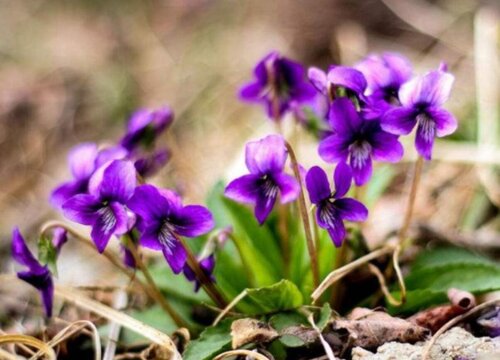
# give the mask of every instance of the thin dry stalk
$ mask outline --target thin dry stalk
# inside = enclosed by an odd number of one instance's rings
[[[394,251],[394,246],[388,245],[355,260],[348,264],[331,272],[323,281],[314,291],[311,296],[313,304],[314,302],[315,304],[322,294],[332,285],[341,278],[348,274],[348,273],[377,258],[391,253]]]
[[[169,336],[133,318],[128,315],[89,298],[72,288],[68,288],[60,286],[55,286],[55,296],[75,304],[77,306],[114,322],[118,323],[168,350],[172,355],[172,360],[181,360],[181,357],[174,343]]]
[[[34,337],[26,335],[12,334],[5,335],[0,335],[0,345],[7,344],[21,344],[29,346],[37,349],[38,350],[49,359],[56,360],[56,354],[52,348],[42,341]]]
[[[116,345],[119,339],[121,329],[121,325],[112,321],[109,325],[109,333],[104,354],[103,360],[113,360],[116,350]],[[113,307],[118,310],[123,310],[127,305],[128,299],[126,291],[120,290],[114,295]]]
[[[220,313],[216,318],[213,323],[212,325],[214,326],[218,324],[230,311],[233,308],[247,295],[247,290],[245,289],[230,302]]]
[[[409,197],[402,226],[398,234],[399,245],[406,239],[407,233],[410,226],[415,204],[417,191],[420,181],[424,160],[420,155],[416,160]]]
[[[317,244],[314,243],[313,237],[311,231],[311,227],[310,223],[307,209],[304,189],[302,180],[300,174],[299,166],[294,152],[290,144],[286,142],[286,147],[289,154],[294,175],[297,180],[299,184],[300,190],[299,196],[298,203],[299,210],[303,224],[309,256],[310,256],[313,279],[313,283],[314,287],[318,287],[320,279],[319,276],[319,267],[317,257],[316,248]]]
[[[328,343],[324,338],[321,331],[317,326],[314,320],[314,315],[315,314],[311,313],[307,316],[309,322],[314,330],[316,331],[319,337],[321,343],[325,351],[328,360],[336,360],[336,358],[331,347]]]
[[[0,359],[5,360],[18,360],[21,359],[17,356],[8,352],[8,351],[1,349],[0,350]]]
[[[378,267],[370,263],[368,263],[369,270],[376,276],[380,286],[382,292],[386,298],[389,303],[394,306],[399,306],[403,303],[399,300],[398,300],[393,297],[388,289],[384,276]]]
[[[441,327],[432,337],[424,348],[422,354],[422,360],[426,360],[429,357],[430,351],[432,347],[440,336],[445,332],[470,316],[475,314],[490,306],[500,303],[500,299],[494,299],[483,303],[473,308],[467,312],[454,318]]]
[[[246,356],[247,359],[262,360],[270,360],[269,358],[265,356],[254,351],[248,350],[238,349],[240,350],[233,350],[225,352],[217,356],[212,360],[221,360],[229,357],[240,356]]]

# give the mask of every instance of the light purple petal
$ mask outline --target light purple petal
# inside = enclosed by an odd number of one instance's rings
[[[412,108],[401,107],[399,108],[394,108],[386,112],[383,117],[381,122],[381,126],[383,130],[392,134],[399,135],[406,135],[410,133],[415,126],[417,122],[416,118],[417,112]]]
[[[456,118],[449,112],[443,109],[439,108],[435,108],[431,107],[426,110],[428,116],[434,120],[436,127],[436,135],[439,137],[443,137],[452,134],[457,129],[458,125]]]
[[[202,206],[196,205],[188,205],[181,209],[181,211],[177,214],[176,218],[171,220],[177,233],[182,236],[190,237],[194,237],[205,234],[214,228],[214,220],[212,215],[208,209]]]
[[[400,86],[411,78],[413,70],[410,61],[405,57],[399,54],[393,53],[388,52],[383,54],[382,57],[385,62],[390,70],[391,71],[392,85],[396,85]]]
[[[28,267],[32,271],[39,272],[44,268],[33,255],[27,246],[23,237],[19,230],[19,228],[15,227],[12,233],[12,245],[11,249],[14,260],[23,265]]]
[[[307,173],[306,178],[306,185],[311,203],[318,204],[327,199],[331,196],[331,190],[327,175],[323,169],[317,166],[313,166]]]
[[[259,224],[262,225],[265,221],[271,212],[273,208],[277,198],[277,192],[271,194],[268,196],[262,194],[257,198],[254,211],[255,216]]]
[[[62,208],[64,216],[71,220],[81,224],[88,225],[93,225],[97,218],[97,212],[101,207],[102,205],[98,198],[92,195],[82,194],[75,196],[64,203]]]
[[[153,222],[157,222],[166,217],[169,213],[169,202],[165,197],[161,195],[158,189],[152,185],[147,184],[136,187],[134,194],[127,203],[128,208],[135,213],[147,223]]]
[[[287,153],[285,142],[282,136],[278,135],[270,135],[260,140],[247,143],[245,157],[247,167],[252,174],[264,174],[272,172],[278,172],[282,170],[286,161]]]
[[[341,136],[335,133],[335,134],[329,136],[320,141],[319,145],[318,152],[321,158],[326,162],[333,163],[347,160],[349,153],[349,149],[350,139]]]
[[[351,90],[358,94],[363,94],[367,86],[366,80],[364,76],[360,71],[350,67],[340,66],[334,66],[328,71],[327,78],[329,82],[337,86],[341,86]]]
[[[308,70],[308,77],[311,83],[318,91],[324,95],[327,95],[327,77],[326,73],[322,70],[318,68],[314,67],[310,67]]]
[[[120,146],[112,146],[100,150],[97,156],[96,161],[96,169],[107,163],[116,160],[125,159],[129,155],[129,151],[124,148]]]
[[[427,160],[431,160],[434,141],[436,134],[436,125],[434,121],[423,114],[419,116],[419,121],[416,133],[415,142],[416,147],[417,151],[423,158]]]
[[[97,145],[93,143],[83,143],[78,145],[69,151],[68,160],[72,174],[75,179],[87,179],[91,176],[94,171],[96,166],[95,163],[98,154]]]
[[[336,208],[341,219],[351,221],[358,222],[367,220],[368,214],[368,210],[362,203],[357,200],[350,198],[337,199],[334,204]]]
[[[65,202],[77,194],[81,194],[86,192],[88,187],[88,180],[73,180],[75,181],[70,181],[62,184],[58,187],[53,190],[50,197],[50,203],[56,208],[60,209]]]
[[[449,97],[454,80],[454,76],[449,73],[437,70],[430,72],[423,76],[413,78],[402,86],[399,92],[399,98],[403,106],[411,107],[420,105],[439,106],[443,104]]]
[[[298,197],[300,190],[299,184],[296,179],[292,176],[284,173],[280,173],[274,176],[274,180],[279,188],[280,192],[280,202],[283,204],[293,201]]]
[[[187,254],[182,244],[174,238],[171,238],[167,241],[161,241],[162,245],[162,251],[165,258],[172,270],[175,274],[179,274],[183,269],[186,263],[187,258]]]
[[[261,177],[262,176],[251,174],[245,175],[231,181],[227,186],[224,193],[226,197],[227,197],[238,202],[249,203],[253,204],[255,203],[260,190],[258,182]]]
[[[56,250],[56,251],[58,255],[62,247],[68,240],[67,231],[65,228],[61,227],[55,227],[52,232],[52,240],[51,238],[52,243]]]
[[[119,160],[114,160],[104,171],[103,176],[98,188],[100,197],[109,200],[118,201],[124,203],[133,195],[136,184],[136,172],[133,163],[129,161]]]
[[[239,94],[239,98],[242,100],[250,102],[258,102],[262,101],[264,87],[263,86],[260,82],[254,82],[243,86],[240,90]]]
[[[372,175],[372,161],[370,155],[364,156],[360,155],[355,155],[351,154],[350,164],[353,174],[354,181],[357,186],[361,186],[368,182]]]
[[[334,174],[335,193],[334,196],[337,199],[342,197],[349,191],[353,177],[352,173],[352,169],[344,162],[340,162],[336,167]]]
[[[383,131],[379,131],[374,133],[370,141],[372,148],[372,154],[374,159],[378,161],[397,162],[402,158],[404,151],[403,147],[399,141],[397,136],[392,134],[387,133]]]

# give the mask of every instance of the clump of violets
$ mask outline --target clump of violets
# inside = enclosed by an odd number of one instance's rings
[[[322,228],[327,230],[332,240],[336,247],[342,246],[343,241],[346,237],[345,220],[357,222],[365,221],[368,216],[368,209],[360,202],[352,198],[345,197],[350,188],[352,179],[352,170],[344,163],[342,162],[337,165],[334,175],[335,192],[331,190],[327,175],[324,170],[317,166],[312,167],[307,173],[306,178],[306,184],[311,203],[316,206],[316,220],[318,225]]]
[[[284,169],[288,154],[283,137],[278,135],[270,135],[260,140],[249,142],[246,146],[245,159],[247,168],[251,174],[244,175],[230,182],[225,191],[225,196],[239,202],[246,203],[254,205],[254,214],[260,224],[263,224],[271,212],[279,196],[282,205],[296,199],[299,193],[299,184],[295,178],[285,173]]]
[[[446,71],[446,66],[443,65],[437,70],[432,71],[422,76],[416,77],[404,84],[399,91],[399,98],[402,106],[390,110],[384,114],[381,124],[385,131],[398,135],[407,135],[417,126],[415,141],[415,145],[418,153],[427,160],[431,160],[433,146],[435,137],[441,137],[449,135],[455,131],[457,127],[457,121],[453,115],[443,108],[443,104],[448,100],[455,77]]]
[[[151,185],[141,185],[136,188],[133,195],[127,203],[128,207],[139,217],[137,226],[140,232],[140,244],[145,247],[161,251],[173,272],[177,274],[181,272],[186,264],[187,256],[186,251],[178,236],[193,237],[205,234],[213,229],[214,225],[213,217],[209,210],[202,206],[196,205],[183,206],[180,196],[171,190],[157,188]]]
[[[267,55],[258,63],[254,69],[254,75],[255,79],[241,88],[240,93],[240,97],[243,101],[262,104],[265,108],[267,114],[272,120],[279,121],[286,112],[290,110],[292,104],[302,103],[312,99],[315,95],[315,90],[307,81],[305,75],[305,71],[302,65],[283,56],[276,52],[272,52]]]
[[[379,161],[397,162],[403,157],[403,148],[396,135],[385,132],[377,121],[371,121],[364,119],[361,113],[357,111],[353,103],[347,98],[335,99],[331,106],[329,117],[329,122],[333,131],[331,135],[321,140],[319,146],[319,154],[324,161],[335,163],[348,161],[353,173],[355,184],[359,186],[363,185],[370,180],[372,173],[372,159]]]
[[[213,254],[212,254],[202,259],[199,259],[199,264],[201,269],[205,274],[210,281],[215,282],[215,276],[214,278],[213,273],[215,266],[215,258]],[[183,269],[183,273],[187,280],[194,283],[194,292],[198,292],[201,284],[199,278],[198,280],[193,270],[186,264]]]

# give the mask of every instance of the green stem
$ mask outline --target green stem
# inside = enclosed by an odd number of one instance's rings
[[[415,167],[411,187],[408,201],[402,226],[398,234],[398,241],[401,246],[407,236],[411,221],[413,215],[417,192],[420,181],[424,160],[420,155],[416,160]]]
[[[252,272],[250,267],[245,257],[241,248],[240,241],[240,239],[236,237],[232,232],[228,236],[232,241],[235,246],[238,253],[243,266],[245,272],[249,281],[250,287],[255,286],[255,277]]]
[[[306,201],[298,163],[294,152],[292,148],[288,142],[285,142],[288,152],[290,156],[291,163],[294,174],[299,184],[300,190],[299,196],[298,203],[299,210],[303,224],[306,240],[308,250],[311,261],[311,267],[313,278],[313,284],[315,288],[319,285],[319,269],[316,251],[316,247],[311,233],[311,228],[308,214],[306,205]]]

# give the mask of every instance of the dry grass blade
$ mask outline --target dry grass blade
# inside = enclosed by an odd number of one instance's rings
[[[13,335],[9,334],[7,335],[0,335],[0,345],[7,344],[21,344],[33,347],[37,349],[43,353],[49,359],[56,360],[56,355],[53,349],[45,343],[38,339],[31,336],[23,335],[17,335],[19,334]]]
[[[78,292],[77,290],[60,286],[56,286],[55,292],[55,296],[73,303],[77,306],[87,310],[107,319],[119,324],[139,334],[170,351],[174,360],[180,360],[181,357],[174,343],[169,336],[127,315],[103,304],[93,300]]]
[[[53,348],[62,342],[71,337],[82,330],[86,327],[88,327],[91,329],[94,346],[94,360],[101,360],[101,343],[98,331],[94,324],[92,322],[85,320],[81,320],[72,323],[63,329],[52,338],[46,345]],[[39,358],[42,354],[40,351],[30,358],[30,360],[35,360]]]
[[[429,341],[423,350],[422,355],[422,360],[426,360],[429,356],[432,347],[439,337],[445,332],[470,316],[475,314],[484,309],[493,305],[500,303],[500,299],[496,299],[489,301],[485,302],[473,308],[467,312],[454,318],[441,327],[433,336]]]
[[[224,359],[228,357],[239,356],[241,355],[251,359],[260,360],[269,360],[269,358],[265,356],[254,351],[241,349],[239,350],[233,350],[225,352],[217,356],[212,360],[220,360]]]
[[[5,360],[18,360],[21,359],[17,356],[6,351],[2,349],[0,349],[0,359]]]
[[[214,321],[212,325],[214,326],[218,324],[224,317],[226,315],[230,312],[230,310],[236,306],[238,302],[242,300],[247,294],[247,290],[243,290],[240,294],[235,297],[219,314]]]
[[[331,347],[328,343],[324,338],[321,331],[317,326],[314,320],[314,314],[310,313],[307,318],[312,327],[318,334],[321,343],[325,351],[328,360],[336,360],[335,356]]]
[[[390,253],[394,251],[394,246],[386,246],[382,248],[374,251],[346,265],[331,272],[323,281],[314,291],[311,296],[313,304],[315,303],[326,290],[337,281],[346,275],[350,272],[371,261],[377,258]]]

